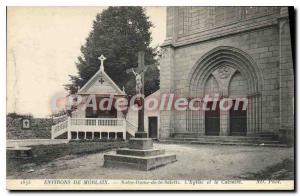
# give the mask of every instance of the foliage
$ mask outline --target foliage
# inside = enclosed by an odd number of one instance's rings
[[[150,48],[151,36],[150,29],[153,25],[145,13],[145,10],[141,7],[110,7],[97,15],[93,23],[92,31],[90,32],[85,44],[81,48],[82,55],[78,57],[76,64],[78,71],[78,76],[70,75],[71,84],[65,85],[66,89],[73,93],[77,91],[78,87],[82,87],[99,69],[100,62],[97,58],[102,54],[107,58],[105,62],[105,71],[120,88],[125,87],[127,94],[131,95],[135,94],[135,82],[134,75],[125,73],[127,69],[137,66],[137,57],[138,51],[145,51],[145,64],[147,65],[156,63],[157,48]],[[146,96],[159,89],[159,71],[157,67],[150,67],[146,73],[145,80],[145,92]]]
[[[33,115],[31,114],[20,114],[13,112],[12,113],[8,113],[7,116],[8,117],[15,119],[18,118],[28,118],[32,119],[33,117]]]

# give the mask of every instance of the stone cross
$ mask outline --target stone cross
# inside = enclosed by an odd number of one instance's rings
[[[103,54],[98,58],[101,62],[100,66],[100,70],[104,71],[104,62],[106,59],[106,58]]]
[[[138,67],[136,68],[132,68],[126,71],[128,73],[132,72],[135,75],[136,79],[136,92],[138,95],[144,95],[144,74],[147,69],[147,66],[145,69],[144,57],[145,53],[141,51],[138,54]],[[146,138],[148,133],[144,132],[144,100],[143,96],[139,96],[139,100],[141,104],[141,108],[138,112],[138,130],[135,135],[136,138]]]

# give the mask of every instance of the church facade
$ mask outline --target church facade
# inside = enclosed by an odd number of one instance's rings
[[[248,136],[266,133],[278,133],[281,129],[293,134],[294,128],[294,74],[288,8],[284,7],[167,7],[167,20],[166,39],[162,47],[162,57],[160,65],[160,94],[173,94],[179,97],[203,97],[207,95],[218,95],[219,99],[230,98],[234,101],[240,97],[247,97],[248,105],[246,111],[202,111],[192,111],[188,109],[184,111],[160,111],[160,138],[168,138],[174,133],[195,133],[201,135],[238,136]]]

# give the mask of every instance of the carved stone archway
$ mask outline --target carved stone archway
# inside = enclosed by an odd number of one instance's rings
[[[205,87],[205,83],[212,74],[219,83],[220,89],[220,97],[228,97],[228,86],[232,77],[236,71],[240,72],[246,80],[247,86],[248,107],[247,112],[247,135],[252,135],[261,131],[261,93],[263,85],[263,79],[261,71],[252,58],[248,54],[241,50],[233,47],[222,46],[214,49],[202,56],[193,67],[188,77],[188,82],[186,86],[189,90],[187,96],[194,97],[204,97]],[[204,118],[205,118],[203,111],[187,111],[187,131],[192,132],[196,132],[202,134],[205,132]],[[221,124],[221,135],[228,135],[228,119],[223,118]],[[223,114],[224,117],[229,115]]]

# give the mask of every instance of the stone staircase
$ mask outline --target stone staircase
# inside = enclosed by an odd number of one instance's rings
[[[131,122],[127,120],[126,121],[126,138],[127,140],[133,137],[134,137],[134,136],[137,131],[137,126],[135,125]]]
[[[232,145],[253,146],[278,147],[288,147],[288,145],[282,143],[278,140],[276,135],[268,133],[263,133],[256,136],[207,136],[199,135],[196,133],[174,133],[171,138],[161,139],[159,141],[160,143],[181,144],[196,144],[207,145],[211,144],[216,145]]]
[[[66,120],[61,122],[57,124],[52,126],[51,129],[51,139],[55,139],[61,135],[67,132],[68,132],[68,119]]]

